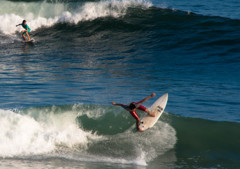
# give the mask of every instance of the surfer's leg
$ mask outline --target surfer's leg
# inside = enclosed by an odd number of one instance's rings
[[[139,129],[139,124],[140,124],[139,120],[136,120],[136,127],[138,131]]]
[[[150,112],[147,108],[141,105],[138,107],[138,109],[143,111],[147,113],[149,113],[147,114],[153,117],[155,117],[155,114]]]
[[[153,113],[147,112],[149,116],[155,117],[155,114]]]
[[[131,114],[138,122],[140,119],[136,111],[130,111]]]
[[[137,108],[137,109],[147,112],[149,110],[147,108],[141,105]]]
[[[26,40],[26,38],[24,34],[26,33],[23,33],[22,36],[24,39],[25,42]]]
[[[149,116],[155,117],[155,113],[151,113],[147,108],[145,112],[147,112]]]
[[[28,36],[28,41],[30,41],[30,37],[28,33],[29,32],[26,32],[27,38]]]
[[[137,111],[130,111],[131,115],[136,119],[136,126],[137,130],[139,130],[140,120],[140,119],[137,113],[135,112]]]
[[[136,128],[139,132],[143,132],[144,131],[139,128],[140,124],[140,120],[137,120],[136,123]]]

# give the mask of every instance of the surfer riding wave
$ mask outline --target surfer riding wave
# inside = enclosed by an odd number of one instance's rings
[[[136,126],[138,130],[138,131],[142,131],[139,128],[140,123],[140,119],[136,111],[137,109],[140,110],[144,111],[144,112],[148,113],[148,115],[155,117],[155,114],[150,112],[147,108],[141,105],[142,103],[146,101],[152,97],[153,97],[157,94],[153,93],[152,94],[142,100],[138,102],[133,102],[127,105],[121,104],[117,104],[114,102],[112,102],[112,105],[116,106],[120,106],[126,110],[130,112],[130,113],[136,120]]]
[[[26,36],[26,34],[29,42],[31,40],[29,34],[29,33],[31,30],[27,24],[26,20],[23,20],[22,24],[20,24],[16,25],[16,27],[21,25],[25,30],[22,31],[22,36],[24,39],[24,41],[27,41]]]

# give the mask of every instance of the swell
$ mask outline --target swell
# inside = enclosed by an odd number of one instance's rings
[[[167,122],[173,126],[176,131],[176,135],[178,139],[176,146],[176,154],[179,160],[178,159],[177,165],[184,166],[192,166],[193,168],[206,167],[212,167],[217,166],[220,168],[238,168],[240,165],[239,161],[240,157],[240,147],[239,143],[240,139],[240,135],[238,131],[240,124],[235,122],[213,121],[197,118],[183,117],[171,114],[168,114],[163,117],[163,121]]]
[[[217,165],[222,167],[233,168],[239,166],[240,152],[240,145],[239,147],[240,136],[239,131],[240,123],[217,121],[211,121],[198,118],[182,117],[170,113],[164,112],[159,121],[154,127],[145,132],[141,133],[136,132],[135,127],[135,122],[131,115],[119,108],[110,106],[83,104],[70,105],[37,107],[11,111],[5,110],[0,110],[1,120],[1,144],[0,148],[1,152],[1,157],[20,159],[33,159],[38,160],[44,158],[63,158],[67,160],[93,162],[99,162],[143,165],[147,165],[155,160],[160,159],[162,164],[173,163],[180,167],[186,166],[195,168],[204,167],[213,167]],[[170,159],[174,160],[169,162]]]
[[[109,39],[118,41],[120,45],[126,43],[126,40],[129,45],[143,45],[145,49],[151,53],[158,52],[171,52],[175,58],[180,61],[177,64],[187,66],[185,62],[188,59],[188,66],[195,64],[195,61],[191,61],[193,57],[200,61],[200,65],[206,64],[219,65],[221,66],[227,63],[231,65],[234,64],[239,63],[239,59],[238,55],[239,51],[239,41],[237,37],[240,27],[240,21],[221,17],[212,17],[199,15],[182,11],[152,7],[145,9],[133,6],[126,9],[124,15],[117,17],[108,16],[95,18],[94,20],[88,20],[77,22],[74,24],[66,20],[64,23],[58,23],[49,28],[39,28],[36,32],[39,37],[44,39],[45,33],[41,32],[48,31],[47,36],[60,41],[68,38],[72,39],[76,39],[77,43],[82,44],[86,39],[84,38],[94,39],[96,44],[101,43],[108,43]],[[185,59],[178,58],[178,57],[184,55]]]
[[[26,19],[33,30],[43,27],[50,27],[58,23],[65,23],[76,24],[83,21],[90,21],[99,18],[106,17],[110,17],[117,18],[125,15],[128,8],[131,7],[135,7],[148,8],[152,3],[142,1],[134,0],[128,1],[124,0],[120,1],[109,1],[88,2],[64,3],[49,3],[45,1],[39,2],[20,3],[15,3],[7,1],[2,1],[3,5],[1,7],[0,18],[4,24],[0,27],[0,31],[5,34],[13,34],[16,29],[15,27],[16,23],[20,22],[24,19]],[[21,29],[17,29],[18,31]]]
[[[239,51],[239,45],[237,35],[240,28],[240,24],[239,20],[217,17],[204,16],[182,11],[169,9],[164,9],[152,6],[151,3],[142,1],[105,1],[78,3],[73,7],[69,7],[71,3],[48,3],[43,0],[41,11],[33,13],[33,10],[25,13],[31,15],[26,15],[14,13],[5,14],[0,16],[4,23],[0,26],[0,30],[3,34],[2,44],[6,39],[5,35],[10,34],[13,36],[16,32],[15,23],[21,22],[22,19],[30,17],[29,24],[32,30],[32,34],[38,39],[44,40],[48,39],[64,41],[66,36],[70,39],[88,37],[96,35],[100,35],[107,40],[111,37],[116,37],[116,34],[122,34],[118,37],[124,37],[130,33],[136,36],[134,41],[141,43],[136,39],[142,39],[141,41],[149,48],[154,50],[158,49],[162,51],[172,50],[176,53],[191,55],[193,51],[195,55],[203,56],[207,53],[216,56],[229,56],[229,53],[237,54]],[[30,9],[35,9],[37,5],[33,3]],[[206,62],[217,62],[206,59]],[[228,62],[233,62],[231,57]],[[21,30],[20,26],[16,33]],[[226,48],[220,48],[224,46]],[[196,55],[196,50],[198,50]]]
[[[17,5],[13,3],[8,4],[10,1],[3,1],[3,3],[0,15],[3,19],[2,19],[6,26],[8,20],[13,23],[15,17],[16,23],[21,22],[22,19],[27,19],[33,30],[44,27],[51,27],[57,24],[67,24],[74,27],[75,25],[101,18],[105,18],[104,20],[110,20],[108,27],[116,21],[121,21],[124,23],[131,23],[130,26],[143,27],[143,29],[149,28],[153,28],[153,30],[160,28],[172,29],[176,30],[190,28],[198,30],[200,28],[205,29],[205,32],[213,30],[217,33],[224,33],[224,31],[233,31],[237,28],[239,28],[239,20],[229,19],[229,18],[205,16],[183,11],[157,7],[153,6],[151,2],[138,0],[124,1],[113,1],[100,1],[75,3],[71,2],[60,3],[63,1],[56,1],[59,3],[49,3],[45,1],[25,3]],[[6,30],[2,26],[1,31],[4,33],[14,33],[15,31],[10,29]],[[129,29],[129,26],[125,29]],[[7,25],[11,26],[12,24]]]
[[[196,168],[207,167],[213,167],[217,165],[221,168],[236,168],[240,166],[239,159],[240,161],[240,147],[239,143],[240,139],[240,135],[238,131],[240,126],[240,123],[231,122],[217,121],[207,120],[199,118],[183,117],[169,113],[165,112],[161,117],[159,121],[156,126],[145,132],[147,133],[158,132],[158,130],[163,131],[159,125],[164,124],[172,126],[176,133],[176,144],[174,145],[174,149],[168,149],[168,151],[173,150],[176,154],[177,160],[175,164],[182,167],[185,166]],[[113,114],[109,112],[109,113],[98,119],[94,119],[90,118],[85,115],[77,118],[81,121],[82,127],[86,130],[92,130],[97,132],[111,135],[126,130],[134,123],[131,118],[127,114],[121,115],[127,112],[121,112],[121,114]],[[170,144],[169,140],[165,140],[162,134],[158,139],[159,142],[164,141]],[[159,160],[162,157],[159,155]],[[152,138],[147,136],[148,139]]]
[[[0,133],[1,136],[0,157],[4,158],[25,159],[33,159],[37,160],[42,158],[62,158],[75,161],[100,162],[130,164],[144,165],[173,148],[176,141],[174,129],[166,123],[157,125],[158,130],[154,130],[147,133],[139,133],[135,131],[135,122],[127,113],[121,112],[117,109],[110,107],[95,105],[78,104],[76,105],[52,106],[42,107],[35,107],[10,111],[12,110],[0,110],[1,122],[2,129]],[[142,139],[143,137],[152,139]],[[150,140],[151,145],[148,144]],[[159,140],[161,136],[162,140]]]

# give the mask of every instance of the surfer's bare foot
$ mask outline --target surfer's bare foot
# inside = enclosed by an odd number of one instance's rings
[[[155,117],[155,114],[153,113],[149,113],[147,114],[153,117]]]

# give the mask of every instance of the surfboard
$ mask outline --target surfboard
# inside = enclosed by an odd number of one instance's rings
[[[141,119],[139,127],[139,131],[141,131],[141,132],[146,130],[154,126],[155,124],[158,120],[162,114],[167,104],[168,98],[168,93],[167,93],[163,95],[154,102],[150,108],[149,107],[150,112],[155,114],[155,117],[154,117],[147,115],[146,115]]]
[[[29,40],[31,41],[23,41],[21,42],[28,43],[32,43],[36,41],[33,39]]]

